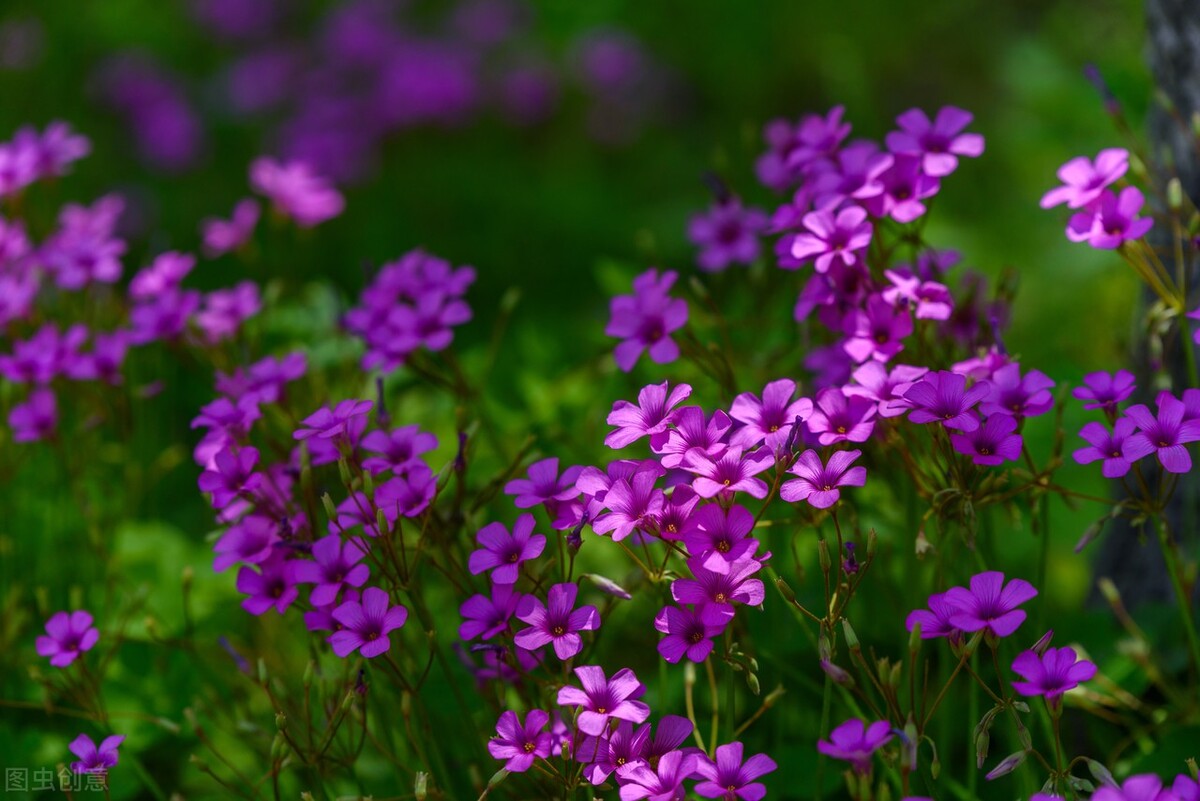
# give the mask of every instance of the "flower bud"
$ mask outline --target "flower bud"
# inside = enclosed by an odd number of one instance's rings
[[[336,506],[328,492],[322,494],[321,501],[329,520],[332,521],[336,521],[338,517]]]
[[[417,801],[426,801],[428,793],[428,774],[422,771],[418,771],[415,776],[414,785],[414,795]]]
[[[854,683],[850,674],[845,670],[827,659],[821,659],[819,663],[821,668],[830,678],[835,683],[843,686],[852,687]]]
[[[751,672],[747,672],[747,684],[752,694],[756,696],[760,695],[761,690],[759,681],[755,673]]]
[[[1181,183],[1179,177],[1172,177],[1168,182],[1166,189],[1167,204],[1171,211],[1177,213],[1182,209],[1183,203],[1183,193]]]
[[[910,654],[915,656],[920,649],[922,643],[921,634],[921,626],[919,622],[915,622],[909,638],[909,648]]]
[[[1104,785],[1112,787],[1117,787],[1118,785],[1113,776],[1106,766],[1092,759],[1085,759],[1087,766],[1093,777]]]
[[[1024,762],[1027,757],[1027,751],[1019,751],[1010,755],[1003,760],[994,768],[986,774],[986,779],[991,780],[1008,774],[1012,772]]]
[[[265,662],[261,657],[257,661],[257,674],[260,683],[265,684],[267,683],[269,676]]]
[[[1049,646],[1054,633],[1052,629],[1045,634],[1032,646],[1032,650],[1040,656],[1044,655],[1045,651]]]
[[[842,618],[842,623],[844,635],[846,639],[848,647],[853,651],[857,651],[861,650],[860,643],[855,632],[848,619]]]
[[[778,577],[775,581],[776,586],[784,600],[791,604],[796,604],[796,597],[792,589],[782,577]]]
[[[615,582],[603,576],[597,574],[585,573],[581,578],[587,578],[593,583],[602,591],[610,595],[627,600],[631,600],[632,596],[629,592]]]
[[[275,722],[276,726],[279,731],[286,731],[287,727],[287,715],[281,711],[276,713],[275,718]]]
[[[1189,774],[1193,780],[1200,780],[1200,769],[1198,769],[1196,758],[1189,758],[1185,760]]]
[[[501,769],[494,774],[489,780],[487,786],[489,790],[494,788],[506,779],[509,773],[506,769]]]

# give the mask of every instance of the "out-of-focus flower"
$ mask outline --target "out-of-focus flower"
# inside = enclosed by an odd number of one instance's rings
[[[626,372],[631,371],[644,350],[656,364],[671,363],[679,357],[679,347],[669,335],[685,325],[688,319],[688,308],[685,300],[670,297],[669,292],[677,277],[677,272],[667,271],[660,277],[656,269],[652,269],[634,278],[632,295],[616,296],[611,301],[610,308],[611,316],[605,330],[606,335],[622,339],[613,354],[620,369]]]
[[[750,265],[758,258],[760,249],[759,237],[768,225],[768,216],[760,209],[742,206],[737,198],[728,198],[713,205],[707,213],[693,216],[689,222],[688,235],[693,244],[701,248],[697,261],[702,270],[710,272],[722,271],[732,264]]]
[[[268,157],[261,157],[250,165],[250,184],[255,191],[270,199],[275,208],[292,219],[301,227],[312,227],[340,215],[344,208],[344,197],[324,179],[313,172],[307,164],[295,161],[283,163]]]
[[[93,648],[99,638],[99,630],[93,626],[93,617],[89,612],[81,610],[70,612],[62,611],[51,616],[45,625],[46,635],[39,636],[36,641],[36,650],[40,656],[48,657],[52,666],[62,668],[71,664],[85,652]]]
[[[819,741],[817,747],[819,752],[828,756],[850,762],[854,770],[861,774],[869,774],[871,757],[876,751],[892,739],[891,726],[887,721],[875,721],[868,726],[862,719],[850,719],[835,728],[830,734],[830,739]]]
[[[1120,147],[1101,150],[1094,162],[1085,157],[1075,157],[1060,167],[1057,174],[1063,185],[1052,189],[1043,196],[1040,202],[1041,208],[1048,208],[1065,203],[1072,209],[1088,206],[1099,197],[1105,188],[1122,177],[1128,169],[1128,152]]]
[[[961,132],[974,119],[971,113],[953,106],[946,106],[939,110],[932,122],[923,110],[914,108],[902,113],[896,120],[901,130],[889,133],[885,140],[889,150],[897,154],[920,157],[923,173],[933,177],[943,177],[952,173],[956,169],[959,156],[976,157],[982,155],[984,148],[984,138],[981,134]]]

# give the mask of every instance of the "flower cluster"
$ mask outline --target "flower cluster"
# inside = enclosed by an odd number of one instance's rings
[[[1187,445],[1200,439],[1200,389],[1190,388],[1184,391],[1182,401],[1166,390],[1159,393],[1155,400],[1156,411],[1152,412],[1145,404],[1129,405],[1122,411],[1120,405],[1135,392],[1134,376],[1126,371],[1118,371],[1115,375],[1103,372],[1087,374],[1084,385],[1073,390],[1074,397],[1085,401],[1085,409],[1101,409],[1107,424],[1093,421],[1086,424],[1078,433],[1089,445],[1075,451],[1072,458],[1081,465],[1102,461],[1102,474],[1107,478],[1123,478],[1138,461],[1154,453],[1162,469],[1168,473],[1181,474],[1191,471],[1192,461]]]

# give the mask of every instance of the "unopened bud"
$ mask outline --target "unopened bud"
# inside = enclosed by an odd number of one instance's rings
[[[759,681],[755,673],[751,672],[747,672],[747,684],[753,695],[758,696],[761,690]]]
[[[510,773],[505,769],[501,769],[494,774],[489,780],[487,786],[489,790],[495,787],[505,780]]]
[[[352,483],[352,476],[349,465],[345,457],[341,457],[337,461],[339,476],[343,485],[349,487]]]
[[[1049,630],[1032,646],[1032,650],[1040,656],[1044,654],[1046,650],[1049,646],[1054,633],[1053,630]]]
[[[1198,769],[1196,758],[1187,758],[1185,761],[1189,773],[1193,780],[1200,780],[1200,769]]]
[[[990,745],[990,732],[985,730],[977,732],[975,739],[975,744],[977,768],[981,769],[987,757]]]
[[[257,661],[257,674],[260,683],[265,684],[267,683],[269,676],[265,662],[261,657]]]
[[[287,726],[287,715],[281,711],[276,713],[275,718],[275,723],[278,730],[282,732],[286,730]]]
[[[853,686],[853,680],[850,674],[846,670],[826,659],[822,659],[819,664],[821,668],[830,678],[834,682],[843,686]]]
[[[335,522],[338,518],[337,510],[332,498],[328,492],[321,495],[321,501],[329,520]]]
[[[847,645],[852,651],[861,649],[860,643],[854,630],[848,619],[844,618],[842,620],[843,632],[847,642]]]
[[[582,575],[583,578],[587,578],[601,590],[607,594],[627,600],[631,600],[632,596],[629,592],[615,582],[603,576],[596,574],[587,573]]]
[[[909,636],[909,653],[915,655],[920,649],[922,643],[921,632],[921,626],[919,622],[915,622]]]
[[[422,771],[418,771],[415,776],[414,785],[414,795],[417,801],[426,801],[428,793],[428,774]]]
[[[1117,787],[1118,785],[1113,776],[1106,766],[1092,759],[1085,759],[1087,766],[1093,777],[1104,785],[1112,787]]]
[[[1177,213],[1182,209],[1183,203],[1183,193],[1181,183],[1179,177],[1172,177],[1168,182],[1166,189],[1166,194],[1168,206],[1171,211]]]
[[[796,602],[796,597],[793,590],[784,579],[781,577],[775,580],[776,587],[786,602],[793,604]]]
[[[986,779],[991,780],[1006,775],[1012,772],[1024,762],[1027,757],[1027,751],[1019,751],[1010,755],[1003,760],[992,770],[986,774]]]

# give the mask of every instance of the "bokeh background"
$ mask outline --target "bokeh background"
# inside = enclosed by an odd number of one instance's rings
[[[0,138],[23,124],[65,119],[92,140],[93,152],[63,183],[58,197],[84,201],[118,190],[129,203],[127,273],[163,249],[197,250],[200,218],[224,215],[247,192],[246,165],[259,154],[302,155],[336,177],[347,198],[347,213],[318,230],[264,247],[251,262],[208,261],[195,277],[204,289],[250,279],[286,279],[278,310],[262,337],[272,343],[315,339],[364,284],[370,267],[418,246],[479,271],[470,296],[476,319],[455,336],[465,350],[487,348],[500,321],[506,329],[488,384],[489,403],[504,436],[517,443],[529,432],[568,463],[599,463],[604,408],[659,374],[645,364],[631,377],[616,372],[603,331],[609,298],[650,265],[695,274],[685,223],[711,200],[702,175],[715,171],[754,205],[772,207],[774,198],[752,180],[764,122],[843,104],[857,135],[881,139],[904,109],[952,104],[972,110],[988,151],[944,183],[928,232],[930,241],[962,251],[965,264],[993,277],[1010,267],[1021,285],[1005,343],[1026,365],[1073,384],[1087,371],[1125,363],[1137,287],[1115,257],[1066,242],[1061,218],[1036,206],[1063,160],[1124,142],[1083,70],[1095,63],[1139,132],[1153,90],[1143,60],[1142,9],[1136,0],[797,3],[788,0],[656,2],[290,2],[266,0],[5,0],[0,18]],[[145,707],[148,687],[161,701],[145,713],[179,720],[181,704],[217,705],[230,688],[216,634],[263,649],[290,647],[280,626],[241,614],[230,576],[210,574],[207,508],[196,491],[187,424],[213,392],[209,378],[169,351],[139,358],[127,389],[138,402],[124,436],[8,460],[0,489],[0,698],[30,700],[27,660],[40,613],[84,600],[128,610],[128,593],[144,593],[117,670],[111,708]],[[1054,585],[1049,610],[1069,633],[1106,632],[1101,616],[1080,610],[1091,583],[1087,560],[1070,549],[1094,515],[1053,507]],[[137,776],[113,795],[149,798],[181,783],[202,798],[203,779],[185,761],[191,742],[142,719]],[[60,759],[75,724],[31,710],[0,706],[0,750],[11,764],[50,765]],[[151,642],[155,630],[176,631],[183,613],[179,578],[189,565],[195,572],[191,626],[209,638],[200,659],[159,656]],[[412,402],[452,454],[452,414],[414,389]],[[769,313],[747,313],[734,322],[745,334],[790,327],[789,303]],[[779,781],[800,781],[813,762],[807,738]],[[78,513],[81,492],[119,526],[96,526]],[[112,480],[80,485],[69,476],[82,463],[108,471]],[[1091,472],[1068,466],[1065,479],[1090,491],[1106,491]],[[786,741],[796,709],[763,735]],[[119,571],[91,553],[115,553]],[[1083,419],[1068,412],[1067,430],[1077,430]]]

